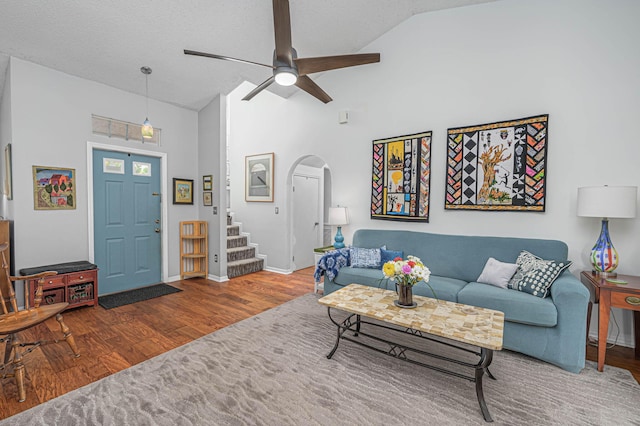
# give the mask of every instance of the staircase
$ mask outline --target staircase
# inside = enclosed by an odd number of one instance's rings
[[[240,236],[240,226],[232,224],[232,218],[227,215],[227,276],[231,278],[259,271],[264,268],[264,260],[256,257],[255,247],[249,247],[247,236]]]

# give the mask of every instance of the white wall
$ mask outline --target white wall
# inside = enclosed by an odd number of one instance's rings
[[[232,119],[229,157],[232,165],[232,209],[268,259],[268,266],[290,269],[290,260],[282,253],[288,242],[284,215],[274,215],[274,206],[286,206],[285,178],[292,163],[302,155],[314,154],[326,160],[332,171],[333,203],[348,206],[352,222],[342,230],[348,243],[356,228],[406,229],[439,233],[512,236],[559,239],[567,242],[574,275],[589,267],[588,254],[599,233],[600,220],[576,217],[576,190],[583,185],[640,185],[639,169],[640,145],[634,140],[640,109],[640,27],[635,23],[640,13],[640,2],[632,0],[538,0],[505,0],[498,2],[417,15],[370,44],[363,52],[381,52],[381,63],[328,72],[315,79],[335,100],[325,106],[302,91],[285,100],[264,92],[249,102],[239,101],[251,88],[247,84],[230,94]],[[444,211],[447,128],[521,118],[548,112],[549,116],[546,213]],[[415,224],[370,220],[371,140],[433,129],[430,224]],[[275,151],[275,203],[244,203],[244,156]],[[640,275],[639,219],[611,220],[611,236],[622,258],[619,272]],[[623,334],[618,341],[631,346],[631,313],[615,311]],[[337,123],[338,111],[349,110],[350,122],[344,126]],[[598,324],[594,316],[592,333]]]
[[[88,141],[167,153],[169,189],[172,177],[198,179],[197,158],[198,117],[196,112],[149,99],[149,118],[154,126],[162,129],[161,147],[94,135],[91,129],[91,113],[131,122],[140,122],[145,116],[145,98],[97,83],[72,76],[12,57],[10,69],[11,81],[10,88],[11,100],[14,200],[8,202],[13,211],[11,218],[15,220],[15,270],[26,267],[78,260],[88,260],[87,162],[86,146]],[[77,183],[76,189],[77,209],[63,211],[33,210],[32,165],[75,168]],[[168,260],[169,280],[179,275],[179,221],[198,219],[197,206],[172,205],[172,194],[163,194],[163,203],[168,203],[168,229],[162,230],[169,233]],[[132,78],[137,78],[136,70],[132,70]]]
[[[226,96],[218,96],[198,113],[198,139],[199,143],[198,150],[198,168],[201,172],[195,187],[200,220],[206,220],[209,224],[209,277],[217,281],[226,280],[226,174],[224,173],[226,161]],[[213,183],[213,205],[204,207],[203,202],[202,175],[212,175]]]
[[[4,218],[8,218],[12,217],[8,203],[7,196],[4,192],[5,178],[5,169],[7,165],[5,161],[4,152],[5,148],[11,141],[12,133],[11,110],[11,89],[10,85],[11,77],[10,67],[8,67],[5,75],[4,88],[5,86],[4,93],[0,102],[0,146],[1,164],[2,164],[0,176],[0,192],[2,196],[0,200],[0,216]]]

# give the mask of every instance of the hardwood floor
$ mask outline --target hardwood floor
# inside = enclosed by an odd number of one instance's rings
[[[264,271],[232,279],[224,284],[200,279],[193,279],[170,283],[185,291],[109,310],[98,307],[72,309],[64,313],[65,322],[71,328],[82,357],[74,359],[65,344],[43,346],[26,357],[26,402],[17,403],[17,389],[11,377],[0,380],[0,419],[5,418],[187,343],[221,328],[257,314],[300,296],[313,291],[313,268],[308,268],[289,275],[283,275]],[[640,360],[633,359],[633,349],[616,347],[607,351],[607,364],[631,370],[640,383]],[[23,333],[23,341],[32,338],[52,338],[60,336],[58,324],[53,319],[38,328],[39,336]],[[587,347],[587,358],[595,361],[595,347]]]

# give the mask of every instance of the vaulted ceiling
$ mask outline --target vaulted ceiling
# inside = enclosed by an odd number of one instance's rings
[[[220,93],[228,93],[244,80],[259,84],[271,75],[268,69],[244,64],[183,55],[184,48],[271,64],[274,45],[272,3],[268,0],[120,0],[40,1],[6,0],[0,6],[0,96],[3,90],[9,55],[77,76],[141,95],[145,93],[144,75],[140,71],[140,66],[149,66],[154,70],[149,79],[149,97],[194,110],[201,109]],[[411,16],[420,13],[493,1],[488,0],[290,0],[293,44],[301,57],[307,57],[354,53]],[[299,89],[294,88],[275,88],[278,95],[287,96]],[[432,44],[438,40],[424,40]]]

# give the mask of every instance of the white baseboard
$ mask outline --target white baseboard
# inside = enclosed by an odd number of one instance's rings
[[[625,336],[621,334],[616,341],[615,336],[609,336],[607,339],[607,344],[626,347],[631,348],[635,348],[635,343],[633,340],[633,336]],[[598,337],[597,333],[590,333],[588,337],[592,341],[597,341]]]
[[[218,282],[224,282],[229,281],[229,279],[227,275],[221,277],[216,275],[213,275],[209,274],[207,278],[213,281]]]
[[[270,267],[265,267],[264,270],[271,272],[287,275],[292,273],[294,271],[282,269],[278,268]]]
[[[216,275],[208,274],[207,279],[218,282],[224,282],[229,281],[229,279],[226,275],[221,277]],[[176,276],[172,277],[170,277],[164,281],[168,283],[172,282],[179,281],[181,280],[180,276]]]

